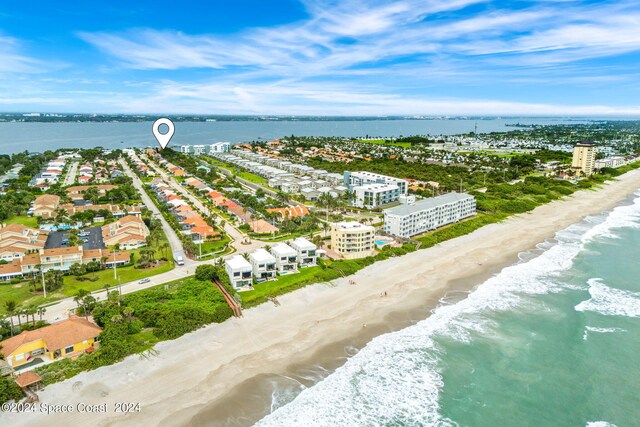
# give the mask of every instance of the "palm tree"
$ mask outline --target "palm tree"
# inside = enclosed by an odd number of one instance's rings
[[[5,309],[9,317],[9,318],[11,325],[11,336],[13,336],[14,325],[13,321],[13,317],[15,313],[17,308],[17,304],[15,300],[8,300],[4,302],[5,308]]]
[[[88,291],[84,289],[80,289],[76,294],[73,299],[77,304],[79,309],[81,308],[83,304],[83,298],[90,294],[89,293]]]
[[[46,308],[42,307],[38,307],[37,312],[40,318],[40,320],[41,322],[44,314],[45,314],[46,310]]]

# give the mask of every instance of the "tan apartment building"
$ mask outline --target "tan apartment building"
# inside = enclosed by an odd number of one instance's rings
[[[331,226],[331,249],[340,255],[345,259],[353,259],[375,255],[375,250],[374,242],[375,230],[374,226],[367,226],[353,221],[351,222],[345,222],[333,223]]]
[[[574,147],[573,152],[572,165],[572,169],[576,171],[577,173],[585,176],[589,176],[593,173],[596,157],[595,144],[587,141],[583,141],[577,143]]]
[[[146,245],[146,238],[150,233],[143,220],[138,217],[132,215],[128,215],[112,223],[106,225],[102,227],[103,242],[107,246],[112,246],[119,244],[121,249],[134,249]]]
[[[33,215],[37,217],[50,218],[55,217],[55,211],[60,205],[61,198],[56,195],[45,194],[35,199],[33,209]]]

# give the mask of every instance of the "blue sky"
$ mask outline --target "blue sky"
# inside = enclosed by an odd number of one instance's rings
[[[365,0],[245,1],[127,1],[91,2],[75,0],[60,2],[38,0],[0,5],[0,111],[42,111],[108,113],[161,113],[339,115],[640,115],[640,2],[551,0],[527,1],[454,0],[410,0],[388,1]]]

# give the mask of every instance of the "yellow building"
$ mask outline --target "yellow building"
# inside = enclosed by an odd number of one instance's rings
[[[346,259],[353,259],[375,255],[374,239],[375,233],[375,228],[371,226],[366,226],[357,222],[340,222],[331,224],[331,249]]]
[[[572,168],[581,174],[587,176],[591,175],[593,172],[596,156],[595,149],[595,143],[584,141],[576,144],[573,150]]]
[[[96,345],[98,335],[102,332],[101,328],[95,324],[83,318],[77,317],[71,317],[70,319],[31,331],[24,331],[20,334],[0,342],[0,350],[9,366],[17,367],[33,361],[36,357],[49,361],[61,358],[77,356],[86,350]]]

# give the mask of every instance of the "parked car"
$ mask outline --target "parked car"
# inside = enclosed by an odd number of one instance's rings
[[[90,233],[85,231],[82,232],[77,235],[80,237],[86,237],[90,235]]]

